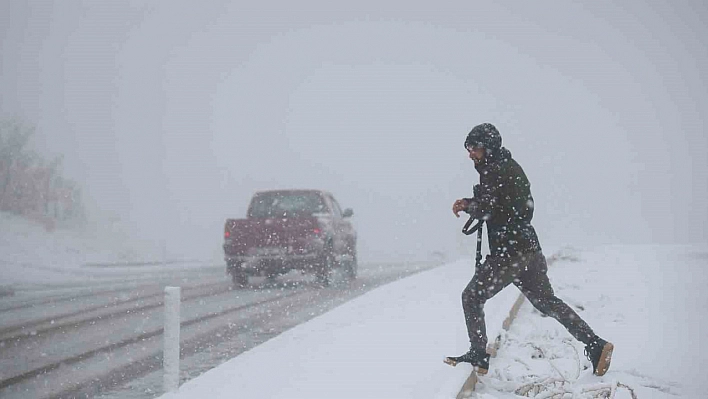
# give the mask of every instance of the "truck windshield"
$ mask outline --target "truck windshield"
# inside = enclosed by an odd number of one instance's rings
[[[316,213],[326,212],[326,207],[320,196],[315,193],[262,193],[255,196],[251,204],[249,213],[251,217],[262,218],[297,216],[305,215],[310,216]]]

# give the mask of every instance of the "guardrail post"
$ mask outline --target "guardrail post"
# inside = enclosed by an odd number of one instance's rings
[[[173,392],[178,390],[179,384],[180,342],[180,287],[165,287],[165,298],[164,303],[165,307],[164,322],[164,329],[163,368],[164,369],[163,382],[165,392]]]

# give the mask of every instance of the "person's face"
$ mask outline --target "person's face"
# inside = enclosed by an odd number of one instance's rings
[[[467,149],[469,154],[469,158],[473,160],[475,164],[479,164],[484,158],[485,154],[485,149],[482,147],[468,147]]]

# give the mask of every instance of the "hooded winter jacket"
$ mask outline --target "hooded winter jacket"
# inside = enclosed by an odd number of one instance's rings
[[[491,256],[498,257],[512,257],[541,250],[537,235],[531,223],[533,217],[534,203],[530,190],[530,183],[522,168],[512,157],[510,151],[503,147],[488,153],[484,160],[475,166],[480,175],[480,184],[475,187],[474,198],[468,198],[470,205],[466,211],[477,219],[486,221]]]

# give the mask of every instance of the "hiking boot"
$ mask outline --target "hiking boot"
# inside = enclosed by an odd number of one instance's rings
[[[601,376],[605,374],[609,368],[614,347],[612,343],[606,341],[596,336],[585,348],[585,354],[591,362],[593,366],[593,373],[596,375]]]
[[[445,363],[454,366],[458,363],[463,362],[469,363],[473,366],[475,371],[480,375],[484,375],[488,373],[489,365],[489,361],[490,355],[486,353],[484,349],[471,348],[468,352],[460,356],[456,357],[446,357],[444,360]]]

